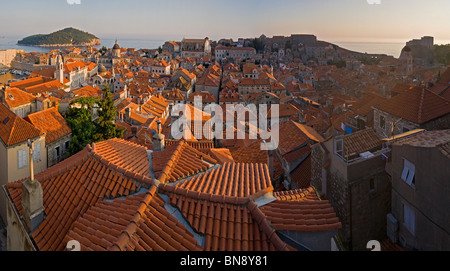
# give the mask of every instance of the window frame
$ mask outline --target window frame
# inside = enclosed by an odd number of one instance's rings
[[[27,167],[28,165],[27,148],[23,148],[17,151],[18,163],[18,169],[22,169]]]

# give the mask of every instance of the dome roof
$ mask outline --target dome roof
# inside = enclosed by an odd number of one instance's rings
[[[103,73],[108,71],[107,70],[106,67],[102,64],[99,64],[99,68],[98,69],[99,73]]]
[[[117,40],[116,41],[112,49],[114,50],[116,49],[120,49],[122,48],[118,45]]]

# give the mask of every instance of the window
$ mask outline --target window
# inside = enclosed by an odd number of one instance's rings
[[[335,153],[340,155],[343,156],[343,137],[339,137],[341,138],[336,138],[335,143],[334,141],[335,145]]]
[[[36,162],[40,161],[41,159],[41,143],[39,142],[35,143],[34,142],[33,151],[33,161]]]
[[[415,233],[415,214],[413,209],[409,206],[405,204],[403,204],[403,223],[406,228],[413,234]]]
[[[411,186],[415,186],[415,165],[408,161],[409,160],[404,159],[404,164],[402,173],[401,178],[404,181],[409,185]]]
[[[372,178],[369,182],[370,192],[375,192],[376,186],[375,180]]]
[[[23,148],[25,149],[18,150],[18,168],[21,169],[27,166],[28,165],[27,148]]]
[[[59,159],[61,154],[59,145],[58,148],[57,146],[54,150],[55,158],[55,160]]]
[[[379,124],[380,128],[385,129],[385,118],[384,116],[380,116],[379,120]]]

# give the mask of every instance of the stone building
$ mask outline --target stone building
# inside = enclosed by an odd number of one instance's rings
[[[442,97],[423,87],[413,87],[384,102],[374,106],[374,129],[380,137],[385,138],[404,133],[412,130],[419,129],[433,130],[446,129],[450,129],[450,102]]]
[[[28,158],[28,138],[33,142],[35,152],[33,158],[34,168],[34,172],[39,173],[47,168],[47,158],[45,144],[45,134],[6,107],[3,103],[0,103],[0,185],[2,186],[10,182],[29,177],[30,175],[30,162]],[[4,221],[7,221],[6,216],[6,209],[5,205],[6,199],[4,193],[0,193],[0,214]]]
[[[198,58],[210,56],[211,54],[211,49],[210,40],[207,36],[205,39],[188,39],[184,38],[181,42],[180,50],[181,52],[181,58],[193,58],[198,57]]]
[[[389,164],[388,171],[392,179],[392,207],[388,225],[387,234],[391,241],[411,250],[430,251],[450,251],[450,219],[447,206],[450,206],[450,200],[449,196],[450,186],[450,130],[436,130],[434,131],[424,131],[412,134],[399,135],[399,139],[392,142],[392,152]]]
[[[389,149],[385,146],[372,129],[367,129],[343,136],[336,136],[312,147],[312,178],[311,183],[330,200],[342,222],[343,226],[341,233],[343,244],[350,250],[364,250],[368,241],[373,240],[384,240],[386,236],[386,216],[390,212],[391,186],[388,175],[385,171],[386,162],[383,155],[389,152]]]
[[[254,48],[250,47],[231,47],[219,46],[215,48],[215,53],[216,61],[220,61],[224,59],[231,59],[238,63],[243,60],[248,59],[253,59],[256,54],[256,50]]]
[[[47,151],[47,167],[50,167],[60,162],[66,158],[72,136],[72,131],[65,120],[62,116],[58,111],[57,107],[53,107],[33,114],[28,115],[25,119],[38,129],[42,131],[46,134],[45,146]]]

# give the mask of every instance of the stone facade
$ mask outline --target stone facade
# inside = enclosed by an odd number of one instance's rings
[[[24,52],[23,50],[10,49],[6,49],[8,50],[0,50],[0,64],[10,67],[12,62],[17,55],[17,54],[21,53],[25,53]]]
[[[450,172],[450,158],[444,155],[443,151],[436,147],[416,147],[394,144],[392,150],[392,213],[398,222],[398,240],[401,245],[410,249],[422,251],[446,251],[450,250],[450,218],[447,207],[450,206],[450,199],[448,191],[450,191],[450,184],[449,180]],[[404,167],[404,160],[406,159],[415,166],[414,185],[409,185],[401,178]],[[414,214],[413,225],[414,230],[412,231],[406,226],[405,217],[405,206],[408,206]]]
[[[342,240],[347,249],[354,250],[364,250],[368,241],[373,240],[382,240],[386,238],[386,217],[391,207],[391,186],[389,176],[385,171],[385,162],[381,156],[382,152],[374,153],[374,157],[348,162],[334,154],[334,140],[330,140],[322,144],[312,148],[312,183],[320,191],[324,193],[335,209],[338,216],[342,224],[341,234]]]
[[[51,143],[46,146],[47,150],[47,155],[48,167],[50,167],[60,162],[65,159],[68,151],[68,146],[70,146],[70,141],[72,137],[71,133]],[[58,151],[55,149],[59,148],[59,156],[57,156]]]
[[[415,123],[407,120],[402,119],[396,116],[380,110],[378,109],[374,109],[374,128],[378,136],[382,138],[386,138],[391,136],[391,130],[393,122],[394,124],[394,131],[393,135],[401,134],[415,129],[435,130],[450,129],[450,114],[448,114],[422,124]]]

